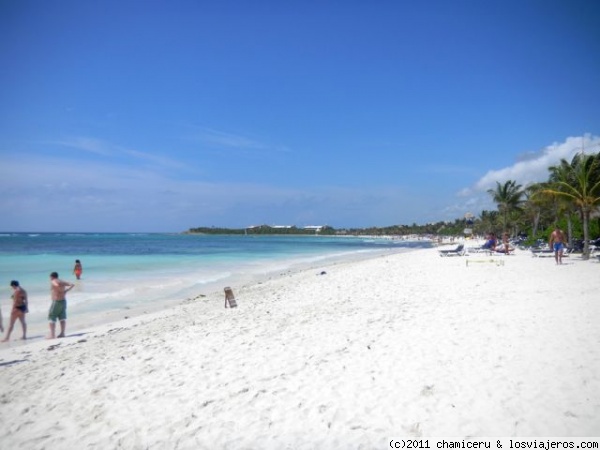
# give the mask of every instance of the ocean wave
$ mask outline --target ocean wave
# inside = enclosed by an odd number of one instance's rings
[[[198,284],[202,284],[200,285],[216,282],[227,278],[232,276],[232,273],[228,272],[224,272],[224,273],[217,274],[210,277],[203,278],[195,281]]]

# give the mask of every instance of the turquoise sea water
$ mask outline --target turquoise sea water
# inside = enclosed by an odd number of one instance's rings
[[[310,266],[329,258],[340,258],[392,251],[401,251],[430,246],[429,241],[411,241],[349,237],[293,236],[184,235],[180,234],[7,233],[0,233],[0,304],[5,315],[9,309],[11,292],[10,281],[16,278],[29,293],[31,317],[42,319],[49,305],[49,273],[56,270],[62,279],[75,283],[76,287],[68,294],[69,318],[79,313],[94,312],[144,305],[171,299],[183,300],[221,288],[238,280],[303,266]],[[77,281],[72,273],[75,259],[81,260],[84,269],[81,280]]]

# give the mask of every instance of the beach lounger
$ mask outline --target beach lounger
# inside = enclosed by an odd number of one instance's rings
[[[462,256],[465,254],[464,245],[460,243],[455,249],[451,250],[438,250],[439,254],[443,257],[454,256]]]
[[[470,247],[466,249],[466,253],[469,254],[479,254],[492,255],[494,251],[489,248],[479,247]]]
[[[531,250],[533,258],[534,257],[550,257],[554,256],[554,250],[552,249],[536,249],[532,248]]]
[[[492,254],[510,255],[514,255],[515,250],[514,247],[510,247],[509,245],[509,250],[507,254],[505,251],[503,245],[501,245],[498,247],[493,251],[492,250]]]
[[[237,307],[237,305],[234,294],[231,288],[230,287],[226,287],[224,288],[225,296],[225,308],[227,308],[229,303],[229,308],[233,308]]]

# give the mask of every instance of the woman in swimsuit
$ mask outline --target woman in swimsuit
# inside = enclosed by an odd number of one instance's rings
[[[9,340],[14,327],[14,325],[17,319],[21,322],[23,333],[22,339],[25,340],[26,336],[27,326],[25,318],[25,314],[29,312],[28,307],[27,294],[25,290],[20,286],[18,281],[14,280],[9,284],[13,289],[13,293],[12,297],[13,301],[13,305],[10,318],[10,321],[6,336],[1,342],[5,342]]]

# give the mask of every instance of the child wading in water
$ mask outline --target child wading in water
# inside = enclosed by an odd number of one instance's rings
[[[75,264],[73,272],[78,280],[80,279],[81,275],[83,270],[82,265],[79,259],[78,258],[75,262]]]

